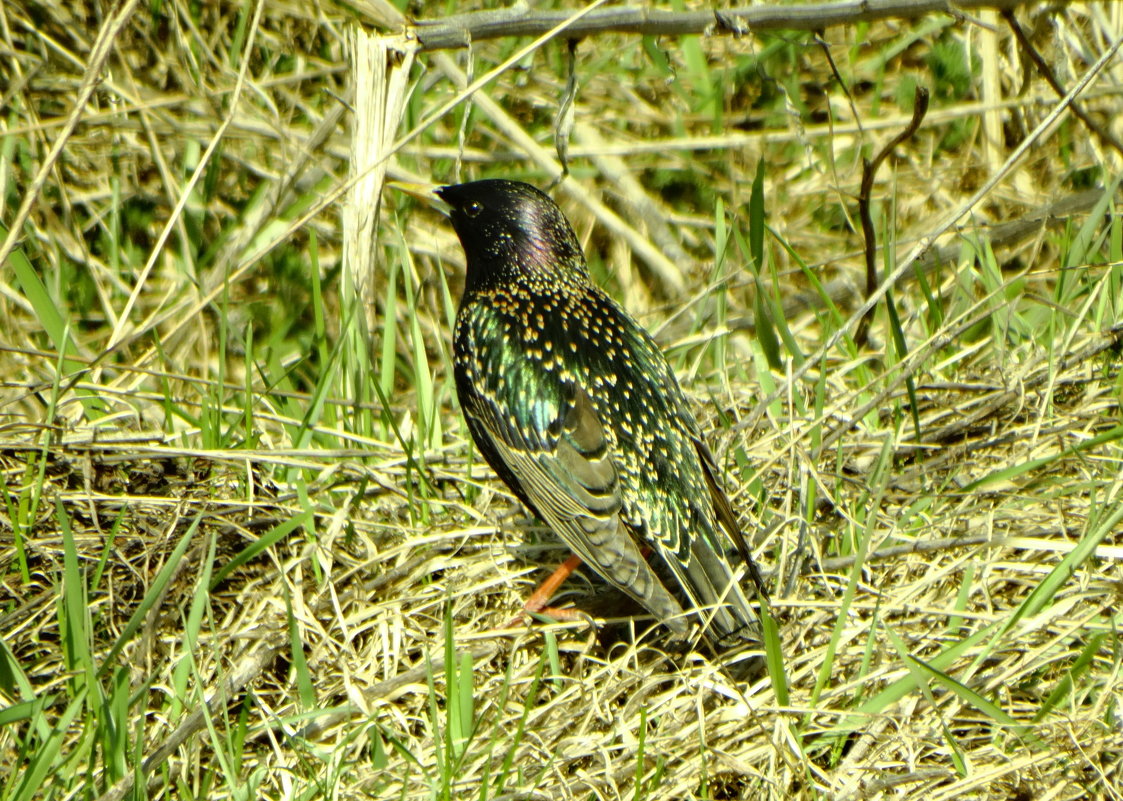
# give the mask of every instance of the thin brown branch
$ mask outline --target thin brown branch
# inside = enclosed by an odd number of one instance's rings
[[[1103,196],[1105,188],[1099,187],[1072,194],[1033,210],[1021,217],[1004,223],[964,230],[964,234],[973,234],[985,238],[995,251],[1005,248],[1014,247],[1045,230],[1057,227],[1090,210]],[[782,306],[785,318],[789,319],[806,312],[824,308],[828,303],[849,309],[857,296],[857,289],[850,280],[844,278],[825,282],[820,291],[788,292],[784,294]],[[931,250],[914,264],[914,271],[906,274],[899,280],[903,283],[914,279],[919,275],[928,276],[944,265],[954,264],[962,250],[962,242],[958,239]],[[736,330],[755,330],[756,322],[751,313],[728,321],[728,328]],[[849,258],[844,254],[838,258]]]
[[[940,0],[850,0],[795,6],[763,6],[718,10],[666,11],[637,6],[617,5],[593,11],[567,27],[566,36],[579,37],[608,33],[617,33],[656,36],[707,35],[739,35],[748,31],[781,30],[820,30],[827,27],[888,19],[912,19],[935,13],[961,15],[963,11],[986,8],[1004,10],[1027,4],[1025,0],[965,0],[956,4]],[[530,10],[521,4],[510,8],[465,13],[438,20],[416,20],[412,31],[424,51],[465,47],[480,40],[516,36],[539,36],[553,29],[573,15],[572,11]]]
[[[865,162],[858,200],[859,214],[865,243],[866,289],[867,299],[879,288],[876,266],[877,243],[870,206],[873,183],[877,172],[881,165],[893,150],[911,138],[917,131],[928,109],[929,94],[926,88],[917,85],[915,92],[913,114],[908,125],[869,161]],[[865,344],[873,311],[873,307],[860,320],[855,333],[855,343],[862,348]]]
[[[1115,57],[1123,43],[1121,39],[1115,41],[1082,76],[1061,102],[1057,104],[1022,141],[997,171],[964,203],[941,219],[898,264],[886,278],[885,284],[858,309],[850,320],[827,337],[826,341],[777,387],[757,404],[756,409],[733,426],[736,431],[755,427],[770,405],[782,397],[816,365],[824,354],[835,348],[857,320],[876,304],[892,285],[930,251],[936,240],[950,229],[1001,182],[1066,111],[1071,101],[1084,92],[1110,61]],[[830,443],[824,440],[817,449],[819,453],[843,435],[845,429],[839,427],[829,435]],[[952,336],[959,336],[953,331],[948,331]],[[861,419],[859,414],[850,420]]]
[[[843,78],[833,57],[830,43],[817,32],[815,36],[815,42],[821,49],[836,82],[846,98],[847,102],[850,107],[852,117],[856,124],[860,133],[864,136],[864,132],[860,114],[849,87]],[[831,121],[833,122],[833,115]]]
[[[1063,97],[1067,91],[1059,81],[1045,60],[1032,44],[1015,17],[1012,9],[1004,9],[1001,14],[1010,28],[1022,51],[1033,63],[1038,71],[1059,97]],[[1078,101],[1074,100],[1071,104],[1072,113],[1084,123],[1087,128],[1100,138],[1103,142],[1123,155],[1123,143],[1091,118]]]

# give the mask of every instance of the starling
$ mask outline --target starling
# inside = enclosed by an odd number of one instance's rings
[[[689,634],[692,618],[701,624],[716,651],[759,638],[758,624],[729,557],[725,528],[758,591],[765,596],[763,582],[718,479],[716,465],[668,361],[648,333],[591,280],[582,249],[568,221],[550,197],[528,184],[506,180],[485,180],[436,188],[465,252],[468,273],[455,324],[454,365],[458,397],[472,437],[490,466],[525,505],[559,535],[588,566],[646,608],[679,639]],[[643,554],[648,548],[665,569],[655,571]]]

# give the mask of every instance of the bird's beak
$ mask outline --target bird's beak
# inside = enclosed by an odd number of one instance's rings
[[[435,184],[428,184],[392,181],[388,181],[386,185],[421,200],[445,216],[450,216],[451,206],[436,193],[442,186]]]

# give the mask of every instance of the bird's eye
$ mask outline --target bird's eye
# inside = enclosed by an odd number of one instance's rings
[[[482,204],[477,201],[471,201],[465,205],[463,210],[466,216],[470,218],[474,218],[478,216],[483,209]]]

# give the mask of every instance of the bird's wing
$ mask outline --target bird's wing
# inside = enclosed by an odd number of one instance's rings
[[[737,579],[737,566],[727,557],[728,542],[717,526],[725,527],[746,564],[746,572],[763,593],[764,582],[752,559],[727,495],[721,490],[716,462],[701,438],[701,432],[673,373],[653,341],[639,332],[630,344],[632,354],[642,354],[639,360],[662,371],[657,391],[646,391],[637,404],[657,425],[647,427],[652,440],[641,447],[631,444],[637,451],[634,461],[643,468],[622,474],[623,517],[639,538],[652,544],[694,606],[711,610],[706,613],[716,643],[734,643],[743,638],[755,639],[757,629],[756,616]]]
[[[737,578],[738,570],[727,554],[726,545],[716,524],[720,522],[737,544],[749,575],[760,592],[764,595],[764,582],[749,552],[728,499],[718,483],[715,465],[701,441],[680,431],[683,438],[678,465],[682,475],[692,475],[691,491],[677,504],[668,504],[636,487],[636,505],[647,510],[642,519],[643,537],[654,544],[658,552],[696,608],[700,609],[707,628],[707,637],[718,651],[738,647],[748,641],[758,641],[760,637],[759,621]],[[656,462],[655,469],[659,472],[663,467]]]
[[[620,589],[629,594],[668,624],[674,630],[684,633],[687,627],[681,607],[664,588],[620,518],[621,498],[617,472],[601,422],[585,389],[576,382],[562,383],[556,411],[546,426],[524,422],[536,419],[534,415],[513,415],[505,399],[474,394],[463,410],[478,423],[505,468],[516,478],[522,492],[545,521],[587,564]]]
[[[730,501],[718,479],[718,468],[715,458],[706,444],[697,436],[693,436],[692,440],[699,455],[706,484],[718,519],[733,540],[746,565],[750,577],[761,595],[767,598],[767,592],[763,578],[752,556]]]

